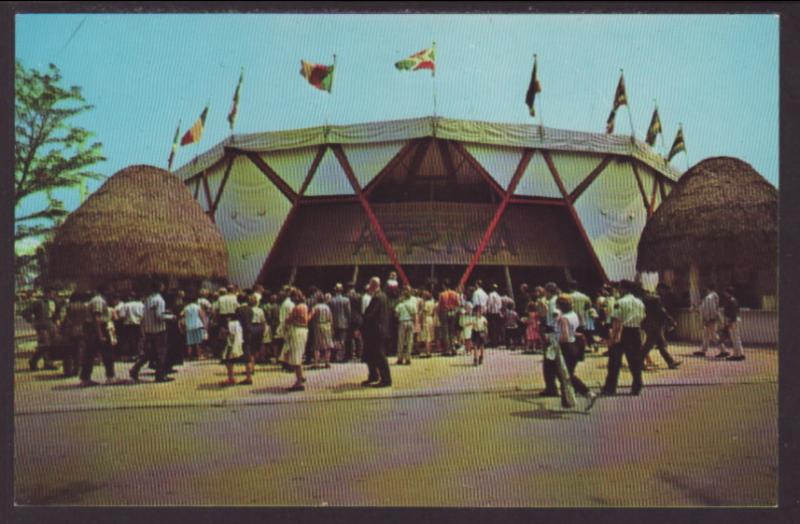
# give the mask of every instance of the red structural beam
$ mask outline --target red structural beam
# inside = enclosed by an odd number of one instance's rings
[[[448,144],[448,141],[436,138],[435,141],[445,164],[445,167],[447,171],[447,177],[450,183],[457,183],[457,168],[454,163],[452,157]]]
[[[335,196],[304,196],[303,201],[304,205],[339,204],[346,203],[356,203],[360,202],[357,196],[351,196],[337,195]]]
[[[341,146],[337,144],[331,147],[346,175],[354,189],[359,200],[371,224],[386,252],[398,273],[404,285],[409,286],[409,281],[390,242],[386,236],[355,176],[351,166]]]
[[[500,185],[470,153],[466,149],[460,142],[450,142],[462,156],[484,179],[501,199],[505,197],[505,191]]]
[[[540,206],[549,206],[562,207],[566,206],[566,202],[560,198],[538,197],[521,196],[517,195],[518,196],[512,196],[509,200],[509,204],[533,205]]]
[[[325,153],[326,149],[326,145],[321,145],[318,150],[301,187],[298,197],[292,201],[292,206],[283,223],[274,242],[257,278],[257,282],[264,282],[269,268],[274,259],[278,246],[288,230],[298,208],[304,193],[316,171]]]
[[[256,153],[252,152],[243,152],[284,195],[288,199],[293,202],[299,199],[299,195]]]
[[[396,166],[400,163],[405,156],[419,141],[411,140],[403,146],[400,150],[387,164],[363,189],[364,194],[368,197],[375,188],[379,185],[379,181],[393,171]]]
[[[408,183],[414,180],[418,177],[421,165],[431,145],[433,138],[425,138],[420,141],[417,146],[405,179],[407,184]]]
[[[641,177],[634,161],[631,160],[630,164],[634,173],[637,183],[643,202],[645,209],[648,210],[648,217],[649,215],[649,204],[645,189]]]
[[[587,233],[576,211],[563,182],[548,152],[543,149],[542,154],[547,165],[567,205],[567,208],[580,234],[596,268],[604,282],[608,281],[607,275],[599,260]]]
[[[570,202],[574,203],[582,194],[595,180],[604,170],[613,158],[612,156],[605,156],[598,166],[570,193],[569,198]]]
[[[534,153],[533,149],[525,149],[521,159],[511,180],[508,187],[505,192],[503,198],[483,236],[477,250],[473,255],[466,269],[459,282],[459,287],[463,288],[475,266],[476,266],[482,254],[485,250],[510,201],[513,194]]]
[[[665,188],[665,184],[663,180],[664,179],[659,178],[658,180],[659,186],[659,190],[661,195],[662,203],[666,198],[667,197]]]
[[[199,195],[199,191],[201,183],[201,179],[199,178],[197,178],[194,191],[194,199],[197,200]]]
[[[655,208],[655,202],[657,194],[658,183],[659,181],[657,175],[653,177],[653,184],[651,198],[649,203],[648,212],[648,218],[652,216],[654,212]]]
[[[229,154],[228,162],[220,185],[210,211],[210,212],[214,218],[225,187],[227,183],[235,157],[235,154]]]
[[[212,212],[212,205],[211,194],[207,178],[207,172],[204,170],[202,173],[202,181],[204,189],[205,197],[207,205],[207,214],[213,222],[215,221],[214,216]]]

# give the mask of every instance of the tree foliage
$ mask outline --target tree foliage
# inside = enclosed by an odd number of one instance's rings
[[[15,240],[41,235],[50,232],[56,224],[68,214],[60,201],[52,197],[52,190],[75,187],[89,179],[100,179],[103,175],[91,170],[92,166],[106,159],[101,154],[102,143],[96,142],[89,143],[93,135],[90,131],[69,124],[69,120],[93,108],[84,98],[78,86],[64,87],[59,69],[52,63],[44,73],[34,69],[27,69],[17,60],[15,70],[15,175],[14,196],[16,221]],[[43,192],[47,194],[47,203],[45,207],[33,210],[23,209],[22,203],[26,198]]]

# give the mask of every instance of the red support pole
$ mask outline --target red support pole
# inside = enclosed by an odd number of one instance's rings
[[[477,250],[473,255],[466,269],[459,282],[459,287],[463,288],[470,275],[486,248],[497,226],[505,211],[518,184],[534,153],[533,149],[526,149],[524,152],[510,183],[504,194],[503,198],[483,236]]]
[[[256,282],[263,282],[276,253],[276,248],[286,233],[300,203],[302,196],[315,173],[325,153],[326,145],[321,145],[313,161],[302,186],[301,186],[299,195],[293,200],[292,206],[283,223],[279,232],[261,269],[257,278]]]
[[[657,194],[658,183],[658,179],[657,175],[654,175],[652,192],[650,201],[648,209],[648,219],[653,215],[655,208],[655,202]]]
[[[574,203],[581,195],[594,181],[604,170],[613,158],[612,156],[606,156],[600,163],[573,191],[569,196],[570,202]]]
[[[340,145],[336,144],[331,147],[346,175],[356,193],[361,205],[386,252],[404,284],[407,286],[410,284],[408,279],[390,242],[386,236],[380,224],[372,210],[358,182],[346,156]]]
[[[466,149],[462,144],[456,141],[452,141],[451,143],[462,156],[484,179],[490,186],[501,198],[501,201],[505,196],[505,192],[501,186],[485,169]]]
[[[646,210],[649,210],[649,204],[645,189],[636,165],[634,161],[631,161],[630,164],[634,173],[641,196],[643,200],[644,206]]]
[[[248,152],[246,155],[279,190],[292,202],[296,201],[299,197],[285,181],[256,153]],[[324,154],[324,145],[322,150]]]
[[[212,206],[211,212],[214,217],[225,187],[227,183],[232,167],[235,158],[235,154],[229,154],[229,159],[220,186],[218,190]]]
[[[379,181],[394,170],[397,165],[414,146],[417,142],[411,139],[401,149],[387,164],[362,190],[366,196],[369,196],[374,189],[379,185]]]
[[[543,150],[542,154],[549,169],[567,205],[567,208],[580,234],[596,268],[604,282],[608,282],[608,277],[598,258],[589,238],[588,234],[583,226],[581,221],[568,194],[561,178],[548,152]]]
[[[207,176],[207,172],[204,170],[202,173],[202,181],[204,189],[205,197],[207,205],[207,209],[206,213],[213,222],[215,222],[214,213],[213,215],[212,208],[213,208]]]

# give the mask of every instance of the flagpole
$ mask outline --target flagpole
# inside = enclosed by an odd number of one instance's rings
[[[432,44],[432,49],[434,56],[434,67],[432,70],[432,82],[433,104],[433,115],[435,119],[437,116],[437,100],[436,96],[435,65],[435,48],[436,46],[435,41]]]
[[[636,135],[633,122],[632,115],[630,108],[629,96],[627,92],[627,86],[625,89],[626,107],[629,114],[629,119],[630,123],[632,143],[635,139],[635,135]],[[624,77],[623,68],[620,69],[621,77],[625,78]]]
[[[659,133],[662,144],[662,151],[666,151],[666,147],[663,136],[664,136],[663,129]],[[656,99],[652,99],[654,100],[655,110],[657,111],[658,108]],[[659,116],[659,123],[660,121],[660,114]]]
[[[541,102],[541,95],[539,92],[539,121],[540,119],[539,130],[540,138],[544,138],[544,123],[542,115]],[[535,66],[538,66],[538,55],[534,52],[534,60]],[[534,84],[534,91],[536,91],[536,88]]]
[[[324,123],[324,134],[327,139],[329,125],[330,114],[332,102],[330,98],[332,97],[333,85],[335,78],[336,63],[337,55],[333,53],[333,61],[331,82],[329,94],[329,100],[326,106],[326,109]]]
[[[686,171],[690,170],[689,169],[688,151],[685,144],[685,135],[683,135],[682,130],[682,123],[679,123],[679,128],[681,129],[681,133],[683,138],[685,162],[686,164]]]

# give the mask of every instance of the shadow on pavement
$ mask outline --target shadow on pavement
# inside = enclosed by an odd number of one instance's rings
[[[71,378],[76,378],[74,377],[68,377],[61,373],[56,374],[40,375],[35,376],[35,381],[52,381]]]
[[[287,395],[290,393],[286,390],[291,384],[279,387],[277,386],[255,389],[249,392],[255,395],[272,394]]]
[[[333,393],[343,393],[351,391],[355,391],[369,389],[360,385],[362,384],[355,382],[357,383],[350,383],[338,384],[327,389]]]
[[[93,491],[97,490],[102,487],[102,484],[85,481],[79,481],[70,483],[56,489],[52,489],[42,485],[37,485],[30,489],[25,490],[27,493],[20,494],[15,504],[36,506],[40,505],[63,504],[69,504],[79,502],[82,496]]]

